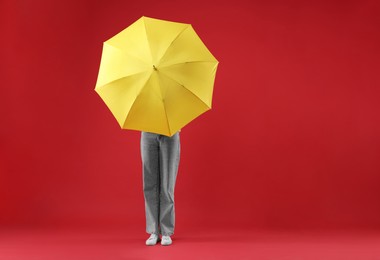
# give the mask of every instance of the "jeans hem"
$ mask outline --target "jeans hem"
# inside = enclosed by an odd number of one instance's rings
[[[171,236],[175,233],[172,232],[170,233],[162,233],[163,236]]]
[[[158,232],[150,231],[146,231],[146,233],[151,234],[153,234],[165,236],[171,236],[175,233],[173,232],[166,233],[164,232]]]

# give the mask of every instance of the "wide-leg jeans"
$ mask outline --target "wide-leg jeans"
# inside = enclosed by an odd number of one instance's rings
[[[145,132],[141,132],[141,153],[143,173],[143,187],[145,204],[146,226],[146,232],[150,234],[155,234],[170,235],[174,234],[175,220],[175,213],[174,192],[180,158],[180,137],[178,132],[171,137],[153,133]]]

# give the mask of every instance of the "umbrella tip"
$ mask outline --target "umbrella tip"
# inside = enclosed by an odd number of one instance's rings
[[[156,65],[153,65],[153,69],[156,70],[158,69],[154,66]]]

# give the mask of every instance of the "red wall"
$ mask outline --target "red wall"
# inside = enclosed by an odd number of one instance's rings
[[[103,42],[142,16],[191,23],[210,50],[220,62],[214,92],[213,109],[194,121],[181,132],[182,155],[176,190],[176,227],[189,227],[199,225],[299,228],[380,227],[380,78],[380,26],[378,1],[219,1],[73,1],[8,1],[0,2],[1,39],[0,166],[0,222],[4,225],[141,225],[145,223],[139,143],[139,132],[120,130],[118,124],[94,90]]]

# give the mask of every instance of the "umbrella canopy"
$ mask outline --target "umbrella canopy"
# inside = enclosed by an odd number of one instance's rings
[[[113,37],[104,42],[99,72],[95,90],[103,100],[117,120],[121,128],[151,132],[171,136],[195,118],[211,108],[214,82],[218,62],[203,43],[190,24],[179,23],[145,17],[144,16]]]

